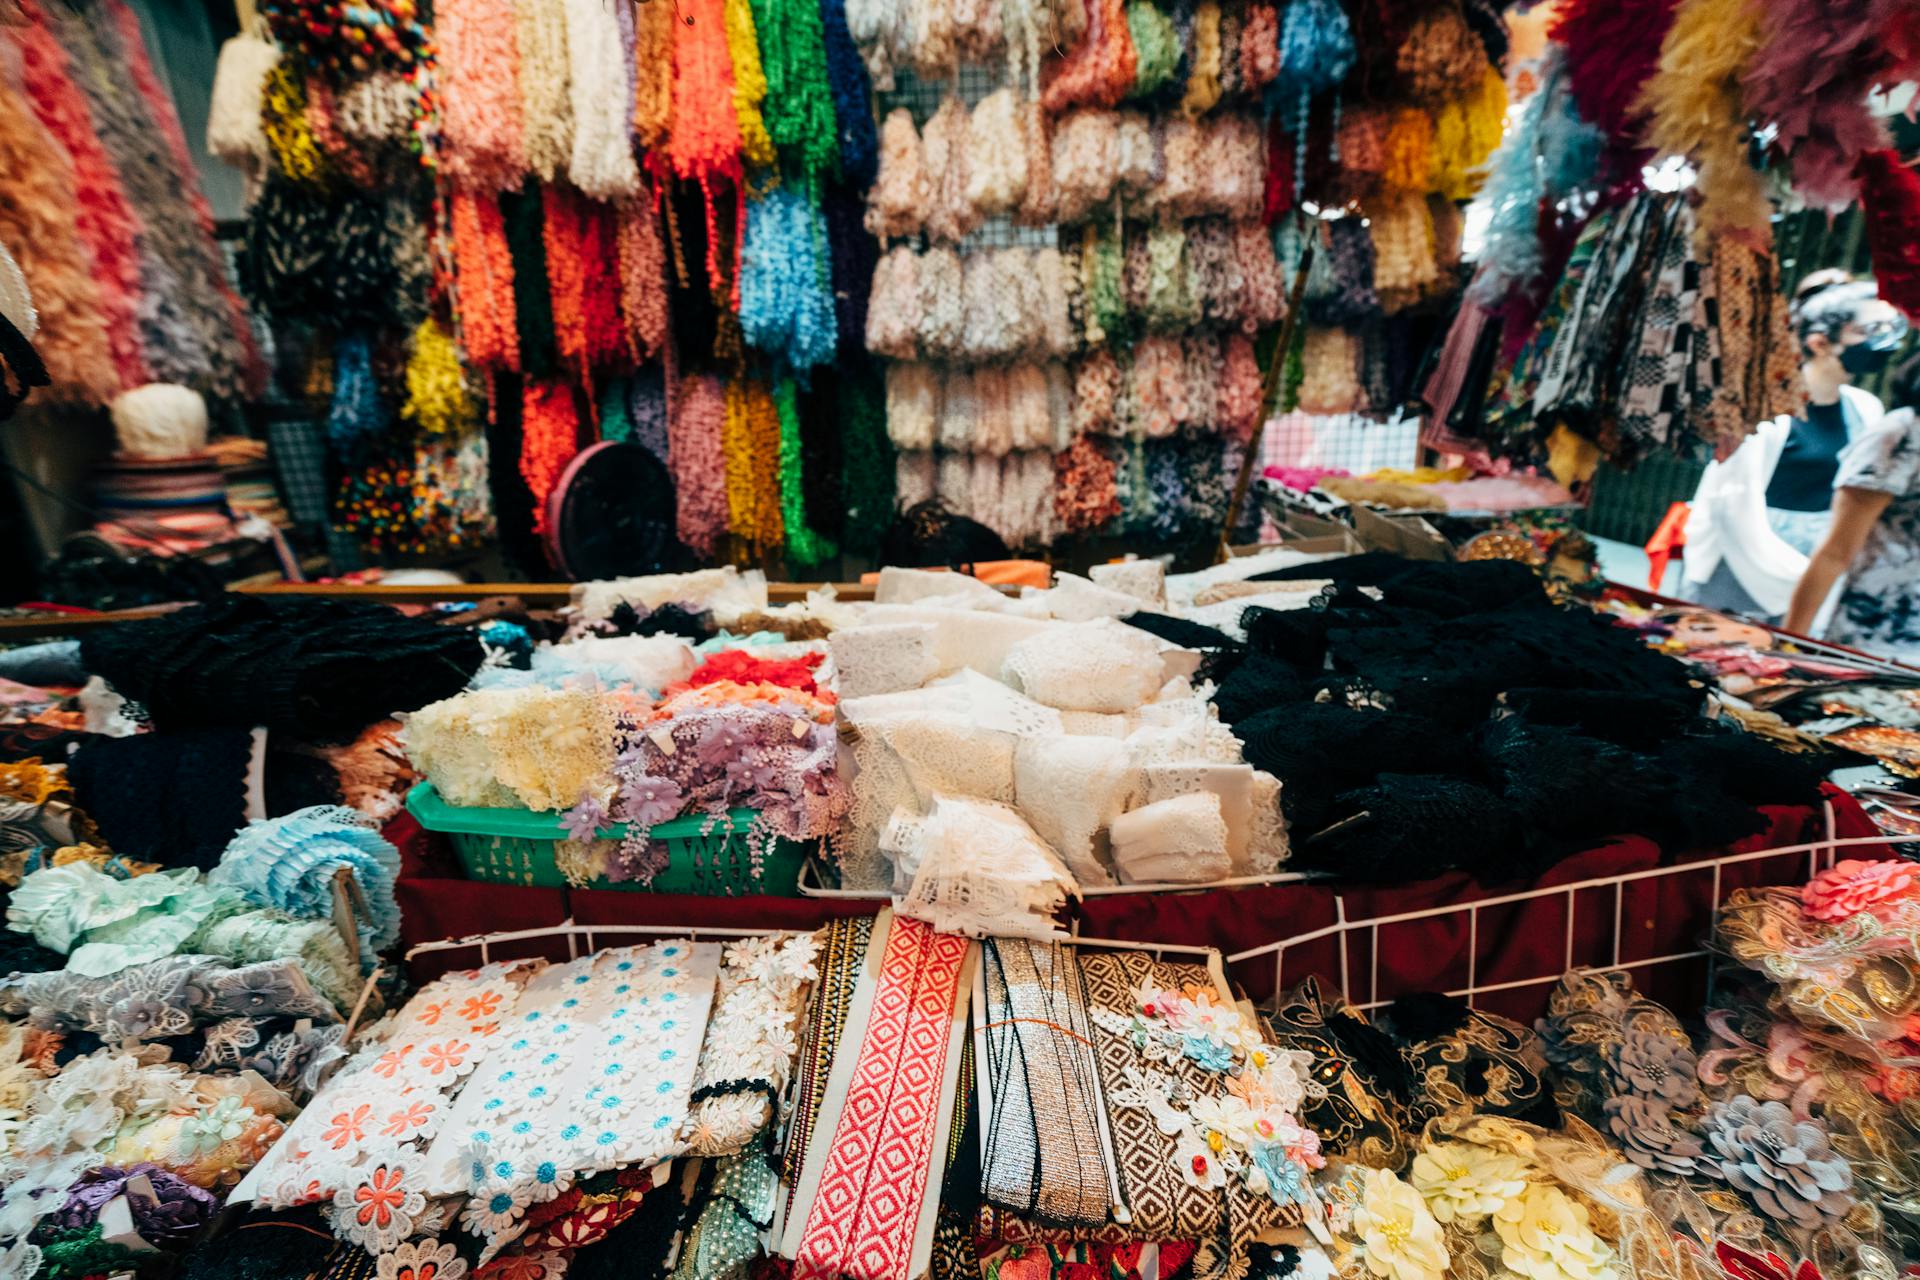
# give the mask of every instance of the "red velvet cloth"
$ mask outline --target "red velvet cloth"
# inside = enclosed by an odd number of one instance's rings
[[[1486,889],[1458,873],[1408,885],[1361,886],[1318,883],[1099,897],[1079,905],[1080,933],[1089,937],[1216,947],[1229,954],[1332,925],[1341,900],[1349,921],[1500,898],[1525,886]],[[398,886],[404,943],[545,927],[573,918],[578,924],[659,924],[691,927],[812,928],[832,918],[870,913],[873,903],[845,899],[681,896],[607,890],[541,889],[404,875]],[[1574,891],[1574,945],[1567,955],[1565,896],[1482,908],[1477,924],[1480,965],[1471,977],[1479,986],[1527,980],[1528,985],[1479,997],[1478,1006],[1524,1020],[1540,1014],[1552,984],[1568,966],[1613,964],[1616,890],[1599,888]],[[1345,983],[1356,1001],[1386,1000],[1406,992],[1467,987],[1472,926],[1462,912],[1379,928],[1377,968],[1371,929],[1347,934]],[[1714,871],[1704,868],[1626,885],[1618,892],[1619,960],[1624,964],[1699,949],[1709,928]],[[1646,839],[1631,836],[1569,858],[1537,884],[1565,885],[1657,867],[1660,850]],[[1768,807],[1768,829],[1730,849],[1683,855],[1679,863],[1825,839],[1823,814],[1815,808]],[[1634,969],[1640,989],[1686,1008],[1699,1001],[1704,960]],[[1809,858],[1798,853],[1723,868],[1721,890],[1805,881]],[[1287,950],[1282,977],[1287,986],[1315,973],[1336,988],[1344,985],[1339,945],[1328,937]],[[1877,835],[1871,821],[1848,794],[1829,786],[1836,838]],[[1269,958],[1235,966],[1230,976],[1258,1001],[1274,991],[1275,963]],[[417,981],[478,962],[477,950],[428,953],[409,966]],[[492,948],[495,958],[531,954],[567,959],[567,943],[562,939]],[[1841,855],[1865,858],[1893,856],[1887,851],[1864,845]]]
[[[1470,980],[1481,986],[1538,979],[1521,988],[1481,996],[1476,1005],[1523,1021],[1541,1013],[1552,984],[1567,967],[1613,964],[1616,890],[1610,887],[1573,891],[1574,942],[1568,955],[1565,896],[1482,908],[1475,926],[1465,911],[1390,925],[1375,929],[1348,932],[1344,985],[1339,944],[1333,936],[1287,950],[1281,977],[1287,986],[1315,974],[1360,1002],[1390,999],[1406,992],[1466,988],[1472,949],[1481,959]],[[1329,926],[1338,919],[1337,901],[1344,901],[1346,920],[1356,920],[1501,898],[1527,886],[1484,887],[1457,873],[1410,885],[1360,886],[1310,883],[1177,894],[1127,895],[1089,899],[1079,912],[1082,935],[1215,947],[1229,954]],[[1627,963],[1697,950],[1709,930],[1715,873],[1704,868],[1625,885],[1619,891],[1619,962]],[[1660,866],[1658,846],[1630,836],[1573,856],[1540,879],[1535,886],[1566,885]],[[1769,807],[1767,830],[1729,849],[1698,852],[1675,859],[1678,864],[1825,838],[1823,815],[1815,808]],[[1689,1006],[1699,1001],[1704,960],[1634,969],[1635,983],[1650,995]],[[1797,853],[1722,868],[1721,890],[1805,881],[1809,858]],[[1850,795],[1828,786],[1836,837],[1873,836],[1879,832]],[[1275,964],[1271,957],[1234,966],[1230,977],[1258,1001],[1275,990]],[[1865,846],[1842,852],[1842,857],[1891,857],[1890,852]]]

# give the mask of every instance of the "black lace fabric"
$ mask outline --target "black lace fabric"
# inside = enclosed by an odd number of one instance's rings
[[[246,819],[247,775],[253,747],[249,729],[201,729],[121,738],[98,737],[72,756],[67,768],[77,806],[90,815],[109,846],[122,856],[172,867],[212,868]]]
[[[1281,612],[1250,606],[1243,616],[1245,645],[1209,648],[1200,675],[1215,682],[1214,706],[1242,741],[1246,760],[1282,779],[1282,806],[1291,828],[1294,865],[1374,882],[1401,883],[1459,869],[1490,885],[1534,878],[1561,859],[1619,836],[1645,835],[1669,854],[1722,846],[1765,829],[1759,805],[1813,804],[1830,761],[1786,752],[1705,718],[1706,691],[1684,667],[1596,613],[1553,605],[1530,570],[1512,562],[1434,563],[1372,553],[1265,574],[1269,580],[1331,580],[1308,608]]]
[[[104,676],[118,692],[147,706],[158,729],[263,727],[305,742],[334,745],[351,741],[369,724],[447,697],[463,689],[484,658],[482,645],[471,631],[411,618],[377,604],[235,596],[154,619],[90,632],[81,643],[85,669]]]

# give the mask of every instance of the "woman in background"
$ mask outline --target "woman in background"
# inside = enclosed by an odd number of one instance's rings
[[[1888,389],[1895,409],[1846,448],[1839,461],[1832,498],[1830,526],[1793,593],[1785,624],[1786,629],[1808,635],[1833,587],[1843,575],[1847,578],[1825,638],[1872,654],[1920,663],[1920,415],[1920,355],[1899,366]]]
[[[1683,597],[1702,605],[1772,621],[1786,612],[1795,585],[1827,529],[1839,456],[1848,444],[1876,424],[1883,413],[1880,401],[1850,383],[1883,370],[1906,333],[1906,320],[1879,296],[1872,280],[1855,281],[1842,272],[1822,272],[1808,278],[1795,295],[1794,324],[1804,357],[1802,372],[1809,401],[1802,416],[1763,422],[1730,458],[1711,464],[1699,485],[1686,528]]]

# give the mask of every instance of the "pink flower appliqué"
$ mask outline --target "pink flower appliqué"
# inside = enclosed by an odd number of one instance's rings
[[[1801,893],[1803,908],[1810,919],[1839,922],[1863,911],[1874,911],[1894,902],[1915,896],[1916,890],[1913,864],[1902,861],[1877,861],[1844,860],[1817,876],[1803,887]]]

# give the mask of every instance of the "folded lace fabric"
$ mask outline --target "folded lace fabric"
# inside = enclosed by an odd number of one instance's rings
[[[1112,857],[1123,883],[1202,883],[1227,877],[1233,869],[1227,846],[1228,834],[1219,796],[1207,791],[1196,791],[1136,808],[1117,817],[1111,825]]]
[[[1165,682],[1157,642],[1149,635],[1108,618],[1049,629],[1015,644],[1006,657],[1005,672],[1017,688],[1040,703],[1064,710],[1115,713],[1131,711],[1150,700]]]
[[[368,819],[353,810],[337,807],[312,807],[281,818],[253,823],[239,833],[208,877],[208,884],[233,888],[253,902],[307,918],[324,918],[332,909],[332,882],[337,871],[348,871],[359,886],[372,919],[357,921],[364,945],[379,951],[399,940],[400,915],[393,888],[399,872],[399,854]]]

